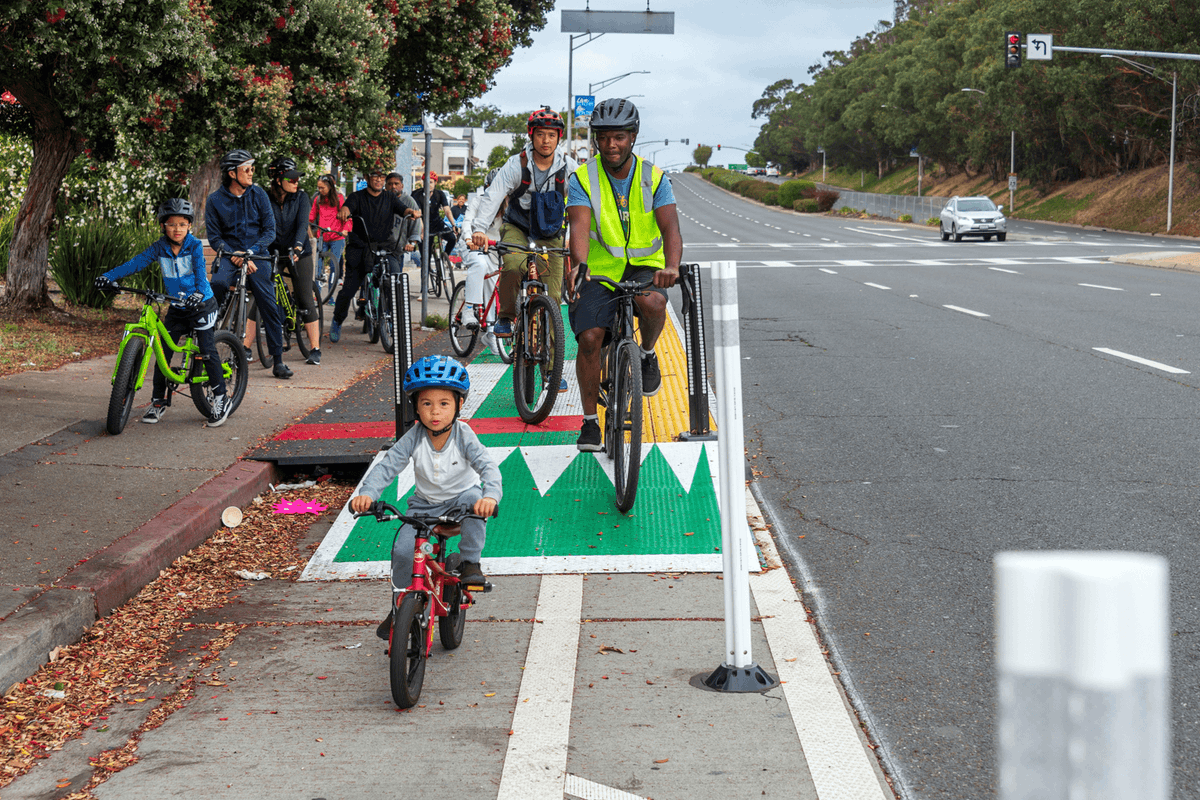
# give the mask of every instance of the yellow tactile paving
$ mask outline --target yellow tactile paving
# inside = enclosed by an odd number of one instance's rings
[[[672,442],[677,440],[680,434],[690,429],[688,395],[686,353],[682,342],[674,325],[668,321],[655,347],[662,375],[662,389],[655,397],[643,399],[643,441],[650,443]],[[604,425],[604,409],[600,407],[599,412],[602,430]],[[716,427],[710,413],[710,429],[715,431]]]

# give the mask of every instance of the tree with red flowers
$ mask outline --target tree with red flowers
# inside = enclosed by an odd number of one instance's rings
[[[121,121],[135,109],[146,106],[154,89],[165,85],[183,88],[202,80],[214,57],[207,43],[211,24],[185,0],[140,0],[134,9],[127,3],[108,0],[72,0],[67,8],[18,0],[0,5],[0,86],[20,103],[21,113],[0,116],[0,126],[30,135],[33,147],[33,161],[27,191],[19,209],[8,261],[7,290],[2,302],[11,307],[30,310],[51,305],[46,284],[48,243],[59,188],[74,158],[86,152],[102,157],[112,155]]]

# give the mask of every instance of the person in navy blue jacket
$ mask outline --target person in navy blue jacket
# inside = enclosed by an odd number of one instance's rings
[[[306,364],[319,365],[321,361],[320,341],[321,334],[316,295],[313,288],[313,279],[315,263],[311,241],[308,235],[308,221],[312,205],[306,192],[299,188],[298,179],[305,174],[298,170],[295,160],[288,157],[277,157],[268,168],[269,186],[267,190],[275,217],[276,237],[270,249],[277,256],[282,257],[283,265],[292,278],[293,293],[311,348]]]
[[[222,186],[208,196],[205,211],[206,233],[210,247],[217,251],[244,252],[265,256],[276,237],[275,218],[267,192],[253,183],[253,157],[247,150],[232,150],[221,159]],[[247,285],[255,297],[258,323],[265,326],[268,348],[273,360],[273,373],[276,378],[287,379],[294,373],[283,363],[282,320],[276,301],[269,258],[259,259],[246,259]],[[222,304],[225,296],[236,280],[236,272],[242,265],[244,258],[224,256],[214,265],[212,285],[218,304]]]
[[[96,278],[95,285],[101,291],[112,289],[117,280],[157,264],[161,270],[167,295],[174,297],[163,322],[173,340],[193,330],[205,364],[214,398],[208,422],[209,428],[223,425],[231,411],[221,363],[215,344],[215,325],[219,308],[207,277],[202,243],[189,232],[194,218],[192,205],[186,200],[171,198],[158,208],[157,217],[164,235],[140,254]],[[170,404],[165,376],[156,364],[153,382],[153,402],[140,421],[152,424],[159,422]],[[164,347],[168,367],[174,351]]]

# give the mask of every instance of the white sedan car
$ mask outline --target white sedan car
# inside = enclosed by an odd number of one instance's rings
[[[982,236],[984,241],[990,241],[993,235],[1000,241],[1006,241],[1006,219],[1003,214],[1003,206],[997,206],[987,196],[963,197],[952,197],[940,213],[940,231],[942,241],[947,241],[953,236],[955,242],[961,241],[964,236]]]

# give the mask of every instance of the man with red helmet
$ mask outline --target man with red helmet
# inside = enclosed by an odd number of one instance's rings
[[[511,157],[498,171],[490,185],[481,192],[468,234],[474,247],[485,248],[487,244],[487,227],[498,212],[505,199],[509,200],[500,228],[501,241],[527,246],[531,244],[561,248],[564,242],[566,181],[578,165],[560,146],[565,126],[559,114],[545,106],[531,113],[527,123],[528,143],[520,153]],[[518,253],[503,257],[499,293],[499,319],[493,331],[497,337],[512,336],[512,321],[516,313],[516,298],[526,259]],[[562,256],[551,256],[549,273],[539,276],[556,302],[560,301],[563,270]]]

